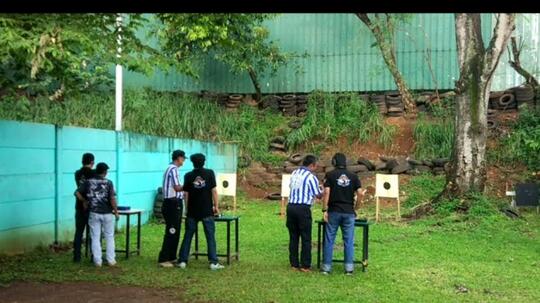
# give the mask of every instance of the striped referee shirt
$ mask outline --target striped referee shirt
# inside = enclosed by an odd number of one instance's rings
[[[178,172],[178,167],[171,163],[166,170],[164,174],[162,187],[163,191],[163,196],[165,199],[176,198],[183,199],[183,192],[176,192],[174,188],[175,185],[180,185],[179,177]]]
[[[292,172],[290,184],[290,194],[288,204],[302,204],[311,205],[313,204],[313,200],[316,196],[321,194],[321,189],[320,189],[318,180],[315,175],[310,172],[306,167],[301,167]]]

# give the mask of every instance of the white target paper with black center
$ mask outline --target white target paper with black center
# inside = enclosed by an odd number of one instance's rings
[[[217,181],[217,190],[219,195],[226,196],[236,196],[236,174],[226,173],[218,173],[216,177]]]
[[[376,197],[393,198],[399,198],[399,188],[398,175],[376,174]]]

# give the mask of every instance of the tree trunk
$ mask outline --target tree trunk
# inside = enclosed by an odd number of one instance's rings
[[[262,96],[260,84],[258,80],[258,79],[257,75],[255,71],[251,66],[248,70],[249,75],[256,92],[256,100],[259,104],[261,102]]]
[[[486,173],[485,155],[487,135],[487,110],[492,78],[501,55],[506,46],[514,27],[514,16],[510,14],[500,14],[496,24],[490,44],[486,51],[482,39],[480,14],[455,14],[456,38],[460,71],[460,79],[456,83],[454,148],[445,190],[443,191],[442,196],[451,197],[462,197],[470,191],[483,192],[485,187]]]
[[[406,113],[413,116],[417,113],[416,104],[409,90],[405,80],[402,76],[397,66],[397,63],[395,51],[395,46],[393,41],[387,41],[384,36],[384,34],[378,24],[373,23],[365,13],[356,13],[357,17],[371,30],[375,38],[384,60],[402,97]]]

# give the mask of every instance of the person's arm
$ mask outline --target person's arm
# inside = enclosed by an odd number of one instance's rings
[[[88,182],[86,181],[81,184],[75,192],[75,196],[81,201],[82,201],[83,209],[86,211],[88,209],[89,205],[89,203],[87,199],[86,199],[88,184]]]
[[[325,222],[328,222],[328,214],[327,209],[328,211],[328,205],[330,193],[330,187],[325,187],[324,189],[324,193],[322,209],[323,213],[323,218]]]
[[[173,187],[176,192],[180,192],[183,191],[183,188],[179,181],[178,169],[176,168],[172,171],[174,183]]]
[[[356,191],[356,197],[357,195],[355,206],[355,211],[359,210],[360,209],[360,205],[364,203],[363,199],[365,194],[366,190],[361,188],[358,188]]]
[[[112,208],[115,215],[116,219],[119,219],[119,215],[117,206],[117,202],[116,195],[112,182],[110,182],[110,187],[111,185],[110,191],[110,195],[109,195]]]
[[[323,191],[322,191],[318,180],[316,176],[312,175],[311,177],[312,181],[311,182],[313,186],[313,191],[314,189],[315,196],[317,199],[321,199],[323,196]]]
[[[215,186],[212,190],[213,205],[213,209],[214,215],[219,215],[219,205],[217,189]]]

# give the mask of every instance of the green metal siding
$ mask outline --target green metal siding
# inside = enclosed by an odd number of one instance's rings
[[[297,74],[293,65],[280,69],[275,77],[261,77],[262,93],[308,92],[317,89],[329,91],[375,91],[396,89],[392,78],[385,65],[378,48],[371,46],[375,41],[370,31],[354,14],[282,14],[275,19],[266,22],[271,34],[271,38],[278,41],[283,50],[309,54],[308,58],[296,58],[303,72]],[[413,89],[431,89],[435,87],[426,59],[425,49],[431,49],[431,63],[440,89],[452,89],[458,76],[454,18],[454,14],[414,14],[412,21],[399,29],[397,36],[397,56],[398,66],[409,86]],[[125,85],[135,87],[148,86],[160,90],[174,90],[193,91],[208,90],[226,92],[252,93],[254,90],[247,74],[234,75],[221,63],[208,59],[201,67],[201,76],[199,81],[176,73],[167,74],[157,71],[153,76],[147,77],[129,72],[125,76]],[[495,84],[507,87],[517,81],[512,70],[501,66]],[[487,45],[494,22],[492,14],[482,14],[482,29]],[[538,73],[538,37],[532,37],[531,53],[528,57],[533,67]],[[530,26],[522,25],[523,21],[518,21],[517,31],[529,31]],[[538,29],[538,18],[531,17],[535,23]]]

